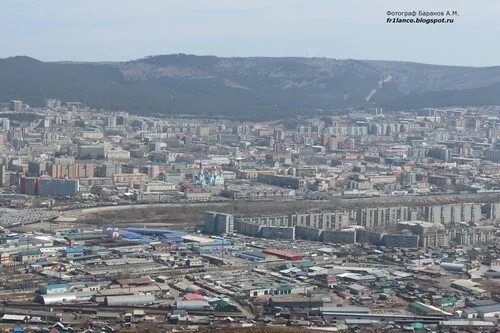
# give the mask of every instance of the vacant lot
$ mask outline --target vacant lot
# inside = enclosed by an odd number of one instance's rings
[[[215,211],[228,213],[238,216],[255,216],[274,215],[343,209],[354,209],[364,207],[369,207],[402,205],[415,206],[433,204],[443,204],[469,202],[500,202],[500,194],[466,194],[464,195],[438,195],[414,197],[410,196],[401,196],[361,199],[336,199],[325,201],[308,201],[304,200],[264,202],[234,201],[210,203],[151,204],[143,205],[117,206],[85,209],[65,212],[65,216],[76,217],[80,223],[87,223],[97,225],[109,224],[120,225],[143,225],[171,227],[175,225],[179,227],[192,226],[202,223],[203,217],[206,211]]]

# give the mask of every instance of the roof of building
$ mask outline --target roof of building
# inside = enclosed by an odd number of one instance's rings
[[[488,305],[496,304],[497,302],[491,299],[485,299],[483,300],[475,300],[470,302],[471,306],[471,307],[475,307],[479,306]]]
[[[22,250],[18,253],[23,256],[35,255],[42,254],[40,250],[41,249],[35,248],[31,249],[28,249]]]
[[[25,320],[27,316],[22,315],[4,314],[0,320],[3,321],[23,321]]]
[[[100,232],[84,232],[80,233],[68,233],[63,236],[65,239],[72,240],[81,240],[97,238],[102,238],[105,236]]]
[[[423,312],[428,313],[437,313],[447,315],[451,315],[451,313],[446,312],[439,308],[431,305],[420,302],[414,302],[410,305],[417,309]]]
[[[354,313],[369,313],[370,309],[365,307],[349,306],[340,306],[342,307],[335,306],[331,306],[325,305],[327,306],[321,307],[320,306],[319,310],[324,313],[325,312],[335,312]]]
[[[129,239],[141,239],[145,237],[141,234],[129,231],[123,230],[120,231],[120,236]]]
[[[62,283],[60,284],[47,284],[43,286],[44,288],[48,290],[55,289],[63,289],[71,287],[68,285],[70,284]]]
[[[63,251],[68,254],[69,253],[80,253],[84,251],[84,247],[82,246],[76,246],[74,247],[65,247]]]
[[[210,237],[207,237],[195,235],[185,235],[181,237],[183,240],[191,242],[204,243],[209,243],[213,241]]]
[[[362,274],[346,272],[346,273],[337,274],[337,277],[345,279],[348,279],[358,281],[363,281],[374,280],[377,278],[373,275],[369,274]]]
[[[451,326],[451,327],[455,326],[476,327],[494,327],[495,323],[494,322],[484,321],[475,320],[471,321],[469,320],[453,319],[452,320],[442,321],[441,320],[440,325],[445,326]]]
[[[352,290],[359,291],[366,290],[367,288],[361,285],[354,283],[355,284],[348,285],[347,288]]]
[[[500,312],[500,303],[496,303],[496,304],[485,305],[473,307],[478,312],[483,313],[487,313]]]
[[[116,280],[117,283],[121,285],[144,285],[152,283],[154,281],[148,276],[146,277],[134,278],[124,279],[120,279]]]
[[[120,314],[116,312],[107,312],[99,311],[96,313],[96,317],[101,318],[119,318],[120,316]]]
[[[202,295],[195,293],[189,293],[184,296],[185,300],[206,300],[206,297]]]
[[[124,305],[133,305],[144,304],[152,302],[154,302],[156,298],[155,295],[151,294],[147,294],[141,295],[136,294],[134,295],[124,295],[110,296],[106,296],[106,301],[107,305],[111,306]]]
[[[301,255],[291,252],[282,250],[275,248],[267,248],[262,251],[265,253],[283,257],[290,257],[288,258],[297,257],[302,257]]]
[[[451,296],[449,297],[442,297],[437,299],[437,303],[438,302],[441,304],[450,304],[450,303],[454,304],[460,299],[457,297]]]
[[[177,237],[181,237],[185,235],[185,232],[180,231],[171,229],[152,228],[142,227],[128,227],[127,230],[133,232],[142,234],[146,234],[169,235]]]
[[[346,326],[347,325],[372,325],[379,322],[380,321],[368,319],[345,319]]]
[[[462,310],[464,313],[469,314],[473,314],[478,313],[476,312],[478,311],[473,308],[466,308]]]

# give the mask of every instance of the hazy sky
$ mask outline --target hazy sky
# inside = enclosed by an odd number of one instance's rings
[[[500,0],[265,0],[16,0],[0,0],[0,57],[26,55],[43,60],[75,60],[83,61],[128,60],[156,54],[185,53],[203,55],[234,56],[316,56],[335,58],[402,60],[441,64],[483,66],[500,64]],[[458,10],[460,15],[453,24],[387,24],[387,10]]]

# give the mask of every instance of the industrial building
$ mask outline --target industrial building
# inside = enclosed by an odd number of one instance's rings
[[[303,258],[304,257],[300,255],[295,253],[281,250],[274,248],[267,248],[262,251],[262,252],[268,254],[269,254],[288,260],[295,261],[302,260]]]
[[[105,304],[108,306],[129,306],[146,305],[151,303],[155,301],[156,297],[152,294],[145,294],[143,295],[135,294],[133,295],[107,296],[105,298]]]

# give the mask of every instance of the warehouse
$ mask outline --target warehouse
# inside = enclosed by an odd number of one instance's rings
[[[249,260],[254,261],[261,261],[265,260],[265,256],[260,253],[256,251],[241,251],[243,252],[238,252],[234,254],[235,256],[240,258]]]
[[[268,300],[269,306],[274,307],[283,307],[288,309],[297,308],[301,308],[322,307],[323,305],[323,301],[321,297],[296,297],[284,296],[278,297],[274,296]]]
[[[154,302],[156,299],[155,295],[149,294],[143,295],[135,295],[113,296],[106,296],[105,301],[106,306],[124,306],[145,305]]]
[[[336,307],[329,304],[322,307],[319,307],[315,309],[314,310],[322,314],[331,313],[344,313],[367,314],[371,311],[369,309],[365,307],[352,306],[348,306]]]
[[[131,287],[133,286],[125,286],[121,288],[112,288],[100,290],[96,296],[96,301],[99,297],[104,303],[105,299],[105,296],[112,296],[142,294],[146,294],[159,292],[164,291],[168,291],[169,289],[168,285],[163,285],[152,284],[148,285]]]
[[[411,311],[419,314],[428,316],[435,315],[441,315],[450,316],[453,314],[444,311],[434,306],[420,302],[414,302],[410,304],[410,309]]]
[[[8,323],[23,322],[27,321],[29,317],[28,316],[20,315],[4,314],[0,320],[3,323]]]
[[[474,320],[470,320],[450,319],[452,320],[440,321],[438,326],[443,329],[451,330],[464,329],[464,331],[470,331],[473,329],[475,330],[486,329],[490,330],[495,328],[495,323],[493,322]]]
[[[85,301],[90,301],[94,294],[94,292],[77,292],[73,293],[67,293],[51,294],[39,295],[36,297],[36,301],[42,304],[46,305],[66,303],[73,303]]]
[[[500,303],[496,303],[492,304],[479,306],[474,307],[478,314],[478,317],[482,318],[486,320],[492,320],[490,319],[497,317],[495,316],[500,316]]]
[[[262,251],[264,253],[273,255],[281,258],[284,259],[292,261],[298,261],[303,259],[303,256],[295,253],[281,250],[274,248],[267,248]]]
[[[65,247],[63,250],[63,255],[68,258],[72,258],[77,256],[81,256],[84,254],[85,248],[82,246],[75,246],[73,247]]]
[[[473,295],[482,296],[487,294],[486,290],[476,286],[480,285],[479,284],[470,280],[467,280],[463,279],[461,280],[456,280],[452,282],[452,287],[462,290],[469,293]]]
[[[41,286],[40,285],[39,290],[40,294],[56,294],[67,293],[71,287],[67,284],[46,284]]]
[[[438,315],[430,316],[407,314],[385,313],[374,313],[370,312],[370,309],[364,307],[350,306],[334,307],[336,306],[326,306],[319,308],[314,308],[313,312],[321,315],[326,320],[362,319],[384,321],[391,321],[399,323],[411,323],[415,322],[432,323],[436,324],[446,319],[448,317],[444,315]]]
[[[127,286],[138,286],[151,284],[154,281],[148,276],[144,276],[146,277],[135,278],[123,279],[118,279],[114,281],[122,287]]]
[[[359,284],[355,283],[354,283],[347,286],[347,289],[349,289],[350,293],[354,295],[363,295],[368,292],[367,288]]]
[[[175,304],[175,308],[178,310],[195,311],[199,311],[210,310],[211,308],[209,302],[205,300],[186,300],[184,301],[176,301]]]
[[[157,236],[162,238],[168,241],[177,242],[182,241],[182,237],[186,235],[186,233],[181,231],[168,229],[164,229],[140,227],[127,227],[127,231],[139,234],[151,236]]]
[[[460,263],[442,262],[440,265],[441,268],[448,271],[459,272],[463,273],[464,272],[466,271],[466,267],[465,265]]]

